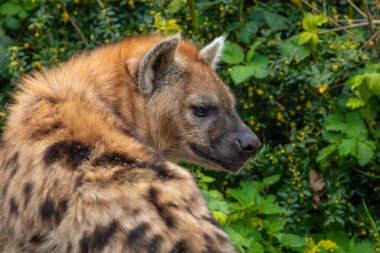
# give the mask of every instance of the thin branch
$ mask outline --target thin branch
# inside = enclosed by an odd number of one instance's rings
[[[353,33],[350,31],[346,29],[341,25],[333,19],[332,18],[328,16],[323,14],[320,10],[316,8],[307,1],[305,0],[301,0],[304,4],[310,7],[311,9],[327,18],[329,21],[338,27],[342,28],[342,30],[343,30],[354,37],[355,38],[363,43],[366,41],[357,36]]]
[[[238,7],[239,22],[240,21],[242,23],[244,22],[243,9],[244,4],[244,0],[239,0]]]
[[[101,0],[97,0],[97,2],[101,8],[102,9],[106,8],[105,7],[105,6]]]
[[[77,25],[75,21],[68,12],[66,6],[67,5],[62,6],[64,7],[64,12],[68,14],[69,20],[72,25],[79,34],[81,38],[85,43],[87,45],[88,45],[88,41],[87,39],[81,31],[81,30],[78,25]]]
[[[198,23],[198,19],[195,6],[195,0],[189,0],[187,1],[190,9],[190,14],[192,21],[193,30],[194,34],[198,34],[199,30]]]
[[[366,14],[356,5],[350,0],[347,0],[352,7],[361,15],[365,18],[367,18]]]
[[[373,27],[373,23],[371,15],[369,11],[369,9],[366,0],[362,0],[362,2],[364,6],[366,13],[369,25],[370,31],[371,36],[373,37],[372,42],[373,40],[373,47],[378,56],[379,58],[380,56],[380,51],[377,41],[375,36],[374,38],[375,33],[376,33]]]
[[[362,49],[368,46],[368,45],[372,40],[373,42],[374,37],[375,39],[379,39],[380,35],[380,31],[377,32],[365,43],[359,48]]]
[[[364,23],[358,23],[347,26],[344,26],[331,29],[320,32],[320,34],[324,34],[332,32],[340,31],[342,30],[354,28],[359,27],[366,26],[370,23],[366,22],[362,22]],[[376,20],[373,22],[376,24],[380,24],[380,21]]]

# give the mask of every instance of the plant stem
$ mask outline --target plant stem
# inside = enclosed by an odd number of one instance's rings
[[[244,22],[243,9],[244,4],[244,0],[239,0],[238,7],[239,22],[240,21],[242,23]]]
[[[198,34],[199,30],[198,25],[198,21],[196,12],[195,7],[195,0],[188,0],[188,4],[190,9],[190,13],[192,21],[193,31],[194,34]]]
[[[375,35],[375,31],[373,27],[373,23],[371,15],[369,11],[368,5],[366,1],[367,0],[362,0],[363,5],[365,9],[366,15],[368,20],[370,31],[371,36],[373,39],[372,38],[373,44],[373,48],[377,54],[380,59],[380,48],[379,50],[377,40]]]

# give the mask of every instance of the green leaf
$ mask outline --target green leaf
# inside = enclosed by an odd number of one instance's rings
[[[238,45],[234,43],[228,42],[227,42],[222,53],[221,58],[224,62],[231,64],[237,64],[243,61],[244,59],[244,54],[242,48]]]
[[[356,244],[353,253],[376,253],[376,251],[374,245],[370,242],[366,240],[364,241],[362,241]]]
[[[347,101],[346,106],[347,107],[351,109],[356,109],[364,106],[365,104],[365,103],[362,99],[356,98],[351,98]]]
[[[256,23],[251,21],[252,22],[247,22],[240,26],[237,33],[238,40],[244,43],[249,43],[253,40],[254,36],[258,30],[259,27],[258,26]]]
[[[239,246],[243,246],[248,248],[250,246],[251,242],[251,240],[247,239],[244,237],[239,233],[235,230],[229,227],[227,227],[226,229],[225,227],[225,232],[228,234],[234,245]]]
[[[21,6],[17,4],[10,2],[6,2],[0,6],[0,14],[2,15],[9,16],[13,16],[17,14],[18,12],[22,10]]]
[[[370,73],[366,75],[366,82],[367,86],[372,93],[380,98],[380,73]]]
[[[276,175],[268,177],[263,180],[263,184],[266,186],[269,186],[274,184],[280,180],[281,179],[281,175]]]
[[[319,36],[315,33],[313,33],[311,37],[312,44],[315,46],[317,45],[319,40]]]
[[[255,54],[256,50],[262,43],[263,42],[257,41],[255,43],[251,45],[246,57],[246,61],[249,62],[251,62],[252,59]]]
[[[228,214],[232,211],[230,211],[230,206],[227,202],[219,200],[213,199],[214,200],[209,200],[208,203],[209,208],[214,211],[222,211],[224,213]]]
[[[336,144],[332,144],[322,149],[318,152],[317,161],[318,163],[322,163],[327,161],[328,157],[337,150],[338,144],[339,143],[334,143]]]
[[[172,14],[174,14],[180,10],[182,5],[182,0],[172,0],[169,5],[167,9],[167,11],[171,13]]]
[[[217,222],[223,226],[227,224],[228,216],[224,212],[220,211],[212,211],[212,213]]]
[[[312,37],[314,34],[310,32],[303,32],[299,34],[299,37],[298,44],[301,45],[308,43],[312,38]]]
[[[366,140],[362,140],[358,142],[358,149],[357,156],[359,164],[362,166],[366,165],[374,156],[374,151],[376,147],[376,143],[372,141]]]
[[[250,248],[247,251],[247,253],[264,253],[264,249],[262,245],[258,242],[257,241],[253,241],[251,244]]]
[[[241,184],[241,189],[229,189],[228,191],[232,197],[240,203],[242,207],[247,207],[253,204],[254,204],[254,199],[258,197],[260,195],[255,187],[255,182],[245,182]]]
[[[320,15],[316,15],[315,17],[314,15],[316,25],[319,26],[320,26],[328,21],[328,18],[324,16]]]
[[[283,16],[272,12],[266,11],[264,11],[263,16],[264,14],[264,18],[270,28],[275,31],[284,30],[288,29],[289,27],[287,23],[288,23],[288,20]]]
[[[285,213],[286,211],[286,210],[279,206],[275,204],[270,200],[266,199],[258,205],[258,209],[260,213],[269,215],[270,214],[278,214]]]
[[[331,144],[336,142],[340,140],[341,140],[342,136],[342,134],[340,133],[328,131],[323,131],[323,139],[330,143]]]
[[[304,16],[303,20],[302,21],[302,25],[304,29],[304,30],[309,31],[314,31],[316,29],[316,25],[313,14],[309,13],[306,13]]]
[[[6,17],[5,21],[8,28],[12,30],[17,30],[19,29],[21,25],[20,21],[16,18],[12,17]]]
[[[279,236],[279,239],[280,243],[286,247],[291,248],[298,248],[302,247],[307,246],[307,242],[300,236],[294,234],[290,234],[286,233],[287,234],[281,234],[281,236]]]
[[[281,58],[288,58],[293,59],[297,58],[300,60],[304,59],[310,55],[311,53],[311,48],[310,46],[306,44],[302,45],[298,45],[298,40],[299,36],[294,36],[287,40],[286,40],[281,44],[278,47],[281,53]]]
[[[348,126],[345,121],[344,115],[340,113],[332,113],[325,118],[325,128],[330,131],[345,131],[348,127]]]
[[[243,82],[247,80],[254,75],[253,74],[255,67],[252,65],[242,66],[244,65],[239,65],[237,66],[232,67],[231,76],[235,84],[238,84]]]
[[[351,138],[349,139],[343,139],[340,143],[338,147],[338,152],[340,156],[345,156],[350,155],[355,156],[357,155],[358,147],[358,142],[357,138]]]

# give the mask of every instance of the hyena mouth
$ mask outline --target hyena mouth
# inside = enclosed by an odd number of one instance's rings
[[[189,145],[192,151],[198,156],[208,161],[221,167],[226,170],[235,172],[239,170],[245,162],[239,162],[227,161],[217,158],[210,154],[210,152],[206,149],[196,144],[192,143],[189,144]]]

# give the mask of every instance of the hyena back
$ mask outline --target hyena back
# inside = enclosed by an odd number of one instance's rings
[[[151,36],[131,38],[75,57],[61,67],[34,74],[21,80],[20,89],[15,95],[0,146],[0,216],[0,251],[9,253],[30,252],[117,252],[185,252],[189,253],[214,252],[235,252],[227,236],[212,217],[192,176],[188,171],[171,162],[180,159],[219,169],[237,171],[260,145],[259,139],[241,122],[234,109],[234,99],[227,87],[220,81],[214,71],[217,59],[223,45],[224,37],[218,38],[201,50],[177,36],[170,37]]]

